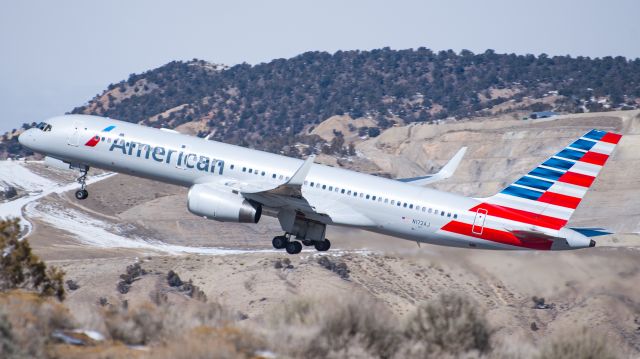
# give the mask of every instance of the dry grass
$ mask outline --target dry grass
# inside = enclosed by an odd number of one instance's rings
[[[50,337],[52,332],[57,329],[68,329],[73,328],[74,324],[67,308],[56,300],[49,298],[44,298],[32,292],[12,291],[0,293],[0,307],[3,313],[0,317],[2,321],[0,332],[2,336],[1,341],[2,357],[12,358],[31,357],[37,358],[45,356],[46,345],[50,343]]]
[[[490,340],[492,332],[486,319],[483,311],[479,309],[477,304],[463,296],[455,294],[442,294],[437,300],[420,304],[406,320],[401,333],[405,343],[402,347],[401,355],[408,357],[424,357],[430,355],[440,356],[445,354],[459,355],[470,352],[487,353],[490,349]]]
[[[620,358],[621,354],[601,335],[596,335],[586,330],[561,334],[538,349],[530,346],[504,343],[492,346],[492,330],[486,321],[483,311],[474,303],[459,295],[447,294],[417,306],[414,312],[401,319],[393,315],[385,305],[369,296],[357,295],[346,298],[332,298],[296,299],[278,306],[261,321],[250,323],[242,321],[218,303],[204,303],[195,299],[179,303],[145,304],[130,308],[110,306],[96,312],[110,338],[102,342],[88,342],[88,346],[73,346],[51,342],[50,337],[54,330],[75,328],[67,307],[52,298],[44,298],[34,293],[15,291],[0,294],[0,358],[44,357],[59,358],[222,358],[253,358],[266,349],[278,357],[291,358],[425,358],[508,359]],[[146,345],[146,350],[133,350],[129,345]]]
[[[605,335],[596,333],[585,328],[577,330],[567,331],[556,338],[546,343],[542,348],[539,354],[535,356],[538,359],[571,359],[575,358],[588,359],[614,359],[622,357],[622,353],[610,343]]]

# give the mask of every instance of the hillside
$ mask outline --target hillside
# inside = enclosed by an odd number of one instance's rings
[[[114,84],[83,106],[73,109],[73,113],[97,114],[127,121],[180,129],[201,136],[212,134],[213,139],[276,152],[284,151],[296,156],[304,148],[306,152],[321,152],[327,140],[311,134],[315,126],[332,116],[347,115],[352,119],[365,118],[369,125],[353,124],[343,136],[372,137],[395,124],[430,122],[451,117],[474,117],[516,112],[521,116],[531,111],[551,110],[568,113],[636,108],[640,100],[640,59],[628,60],[622,57],[591,58],[562,56],[498,54],[491,50],[478,54],[464,50],[459,53],[448,51],[434,52],[426,48],[399,50],[384,49],[368,51],[308,52],[289,59],[279,59],[253,66],[246,64],[237,65],[230,68],[201,61],[173,62],[141,74],[133,74],[127,80]],[[15,141],[6,137],[0,144],[0,155],[24,155]],[[340,152],[348,146],[349,140],[333,144],[326,152]],[[296,148],[290,146],[300,142],[309,145]]]
[[[128,302],[132,307],[156,297],[156,292],[167,290],[163,274],[172,269],[201,288],[211,301],[222,303],[241,316],[248,327],[260,327],[270,313],[290,301],[305,298],[349,298],[358,293],[378,300],[398,318],[405,318],[416,306],[449,291],[462,293],[485,309],[496,337],[525,348],[537,347],[571,328],[588,327],[601,331],[607,340],[636,358],[640,350],[640,303],[638,260],[640,207],[638,182],[640,154],[640,110],[572,115],[530,121],[512,120],[509,116],[397,126],[383,131],[379,136],[357,142],[355,155],[346,161],[324,154],[319,161],[400,177],[414,176],[438,170],[461,145],[470,147],[455,176],[434,186],[470,196],[488,196],[594,126],[624,134],[623,139],[572,218],[571,225],[604,227],[615,230],[616,235],[597,238],[597,248],[564,252],[507,252],[470,250],[423,245],[367,232],[333,227],[327,229],[334,246],[326,255],[307,250],[294,257],[271,249],[270,238],[280,232],[277,220],[265,216],[257,225],[214,222],[189,214],[185,207],[186,189],[122,175],[100,175],[90,178],[91,197],[81,204],[73,198],[73,174],[45,168],[42,162],[0,161],[0,181],[17,187],[17,197],[0,204],[0,215],[18,215],[31,223],[29,240],[35,252],[49,264],[60,266],[81,288],[68,292],[67,304],[88,328],[106,332],[92,314],[100,311],[102,298],[113,306]],[[117,291],[120,275],[133,262],[140,261],[151,274],[135,282],[127,294]],[[331,127],[343,128],[344,118],[335,118],[319,126],[319,135],[331,134]],[[321,264],[321,258],[346,266],[348,276],[329,270]],[[544,297],[550,307],[539,310],[532,301],[532,297]],[[185,299],[169,291],[167,295],[184,309]],[[13,180],[18,173],[22,181]]]

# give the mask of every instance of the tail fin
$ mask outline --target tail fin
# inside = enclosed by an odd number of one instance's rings
[[[550,223],[550,227],[560,228],[565,225],[592,184],[622,136],[618,134],[594,129],[584,135],[497,194],[484,200],[489,203],[529,215],[533,215],[542,221]]]

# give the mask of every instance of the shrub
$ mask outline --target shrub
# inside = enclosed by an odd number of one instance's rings
[[[328,256],[322,256],[318,258],[317,263],[324,268],[333,272],[339,275],[343,280],[348,280],[350,275],[350,271],[347,266],[345,262],[341,260],[333,260]]]
[[[591,359],[611,359],[620,358],[621,354],[608,342],[605,335],[597,335],[585,328],[575,331],[565,332],[557,338],[547,343],[542,348],[539,354],[535,358],[542,359],[568,359],[572,358]]]
[[[293,357],[318,358],[345,357],[371,357],[388,358],[394,352],[397,344],[397,332],[391,314],[385,306],[369,297],[356,296],[348,298],[332,298],[328,300],[297,299],[277,307],[269,318],[270,329],[264,335],[275,337],[268,341],[274,344],[273,351],[284,352]]]
[[[477,305],[461,295],[453,294],[443,294],[438,299],[419,305],[412,314],[408,316],[401,334],[408,345],[403,345],[406,357],[424,357],[430,354],[435,355],[447,354],[458,355],[472,351],[483,353],[490,351],[490,339],[492,332],[482,311],[478,309]]]
[[[73,325],[68,309],[56,300],[49,298],[44,298],[36,293],[20,291],[11,291],[0,294],[0,306],[4,315],[0,315],[0,353],[0,357],[31,357],[41,358],[45,356],[45,349],[53,331],[71,329]]]
[[[19,239],[21,231],[18,220],[0,220],[0,249],[3,253],[0,257],[0,291],[6,291],[12,289],[23,289],[37,291],[43,296],[53,296],[62,301],[65,296],[63,281],[64,279],[64,272],[54,267],[47,268],[44,262],[39,259],[35,254],[33,254],[27,239]]]
[[[112,306],[104,312],[104,322],[107,330],[112,339],[121,341],[126,344],[133,345],[140,345],[147,344],[154,340],[158,339],[163,328],[163,313],[155,306],[151,304],[145,304],[133,309]]]

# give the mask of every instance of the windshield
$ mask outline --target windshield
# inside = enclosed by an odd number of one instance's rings
[[[48,132],[46,131],[51,131],[52,127],[51,125],[44,122],[41,122],[35,127],[43,131]]]

